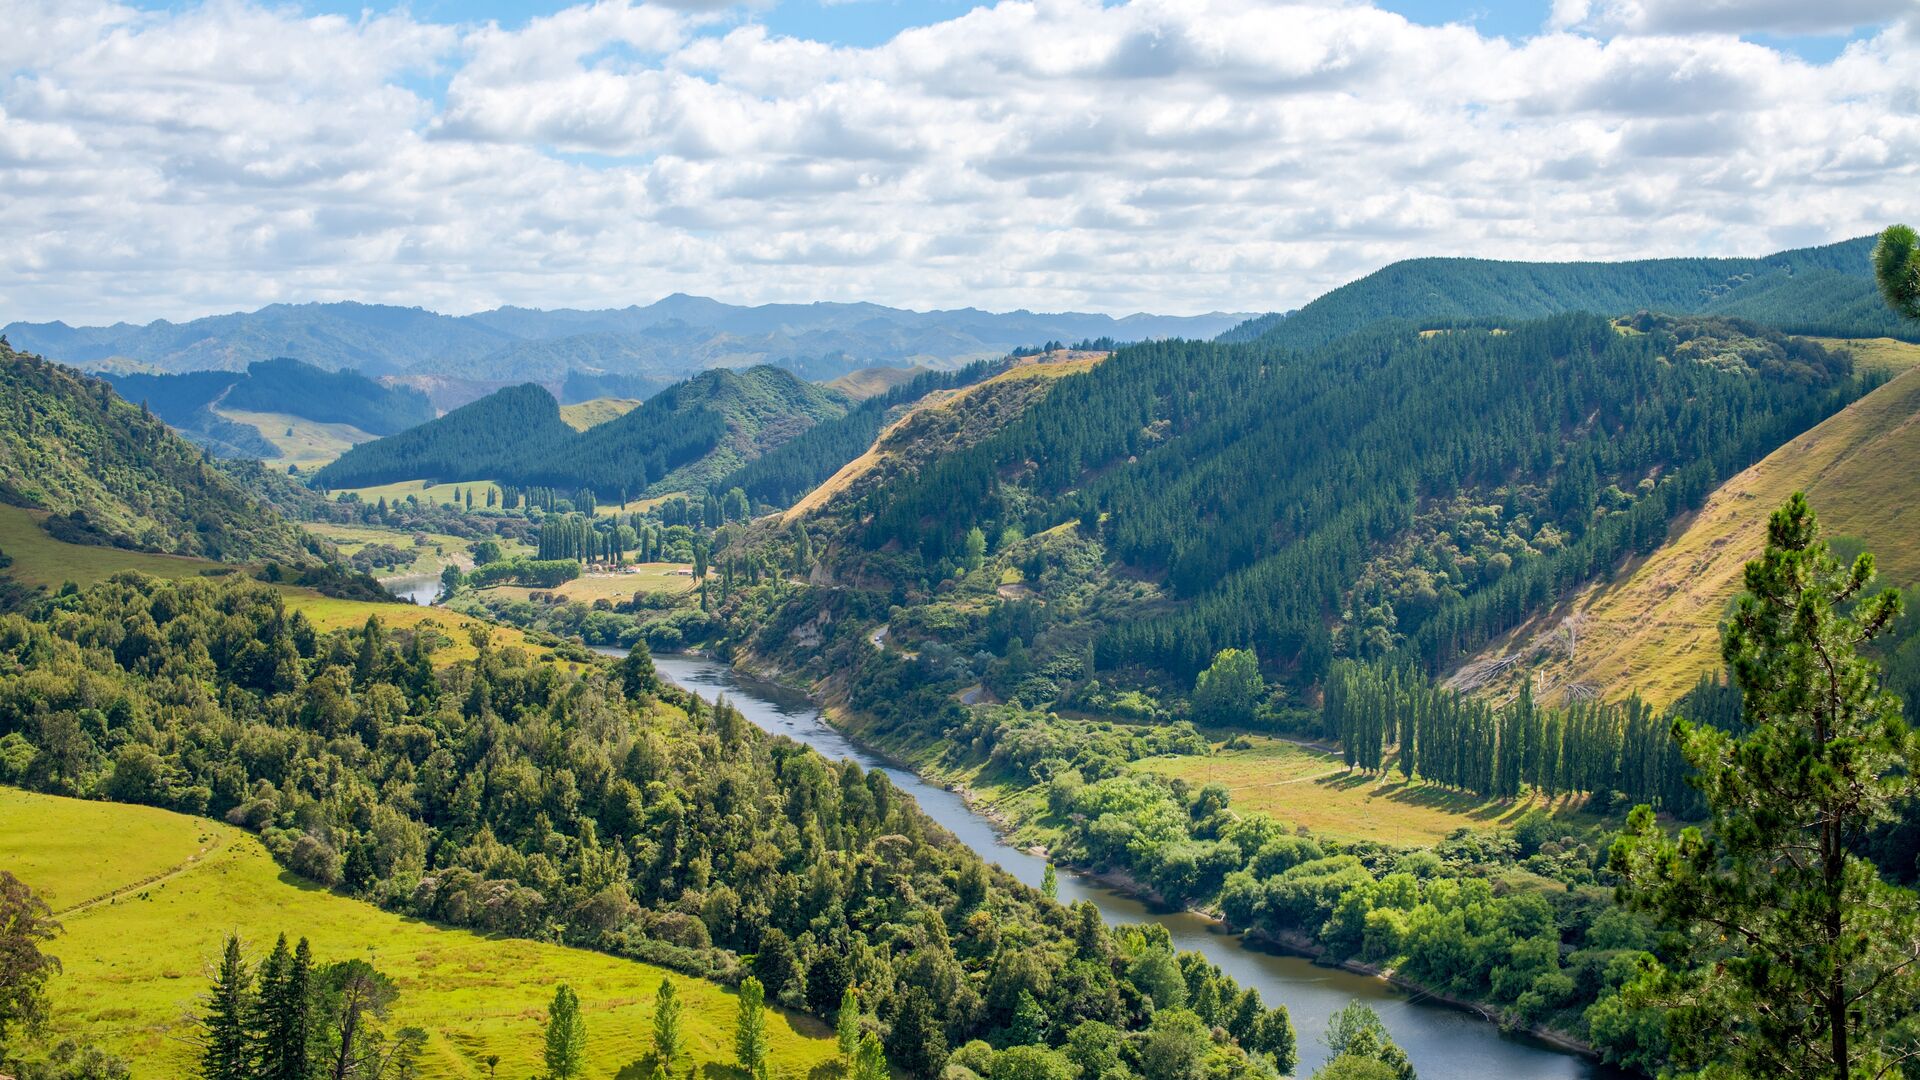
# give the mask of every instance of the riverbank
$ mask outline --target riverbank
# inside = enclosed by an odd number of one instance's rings
[[[1520,1026],[1500,1007],[1429,987],[1387,968],[1350,958],[1331,959],[1325,947],[1303,932],[1276,934],[1255,929],[1238,930],[1217,910],[1197,905],[1176,905],[1122,868],[1056,863],[1059,867],[1157,911],[1185,915],[1207,924],[1216,934],[1237,937],[1238,947],[1255,951],[1273,950],[1301,957],[1321,967],[1341,970],[1373,981],[1408,995],[1412,1000],[1451,1008],[1494,1026],[1501,1034],[1519,1034],[1559,1051],[1598,1062],[1600,1056],[1593,1046],[1563,1031],[1538,1025]],[[874,738],[873,724],[850,709],[844,687],[831,679],[803,686],[798,676],[738,655],[729,667],[745,677],[775,686],[813,702],[823,721],[865,752],[959,797],[970,811],[990,825],[1005,845],[1053,863],[1048,845],[1021,841],[1016,836],[1032,825],[1007,814],[998,804],[1010,796],[991,799],[957,777],[960,771],[929,769],[921,754],[900,754],[899,739]]]

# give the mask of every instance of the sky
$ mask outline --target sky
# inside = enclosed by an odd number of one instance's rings
[[[867,300],[899,306],[1166,313],[1284,310],[1396,259],[1434,254],[1557,260],[1755,254],[1859,236],[1920,212],[1920,0],[999,0],[609,0],[577,4],[474,0],[212,0],[202,3],[0,0],[0,322],[183,319],[283,302],[362,300],[462,313],[503,305],[619,307],[682,291],[739,303]]]

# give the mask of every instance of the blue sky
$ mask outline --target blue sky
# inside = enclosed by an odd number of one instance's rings
[[[777,33],[842,45],[869,46],[883,43],[904,29],[946,21],[980,4],[975,0],[778,0],[742,5],[739,17],[759,21]],[[1551,2],[1491,2],[1487,0],[1378,0],[1374,5],[1425,25],[1466,23],[1489,35],[1519,38],[1539,33],[1550,16]],[[349,0],[302,0],[294,5],[307,12],[357,16],[364,11],[388,11],[403,6],[419,19],[436,22],[495,21],[507,28],[521,27],[530,19],[574,5],[556,0],[421,0],[403,5]],[[1830,59],[1849,41],[1864,37],[1871,27],[1859,27],[1847,32],[1801,35],[1752,34],[1753,39],[1818,62]],[[143,0],[139,6],[156,10],[176,10],[189,5]]]

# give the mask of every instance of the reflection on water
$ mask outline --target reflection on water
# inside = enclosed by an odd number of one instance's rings
[[[419,575],[382,580],[382,584],[392,595],[405,599],[411,603],[426,606],[432,605],[441,595],[441,577],[437,575]]]
[[[1089,878],[1062,869],[1057,881],[1060,902],[1093,901],[1110,923],[1154,922],[1167,927],[1177,948],[1201,952],[1241,984],[1258,988],[1265,1002],[1286,1004],[1299,1036],[1300,1076],[1306,1076],[1326,1058],[1320,1038],[1329,1016],[1356,997],[1371,1003],[1425,1080],[1593,1080],[1624,1075],[1526,1040],[1503,1037],[1497,1028],[1464,1011],[1419,1000],[1378,980],[1249,947],[1210,921],[1187,912],[1160,913]],[[825,723],[806,697],[785,687],[741,676],[725,666],[699,656],[661,655],[654,658],[662,678],[711,700],[723,696],[756,726],[803,743],[832,758],[855,760],[865,768],[882,770],[928,814],[980,854],[1031,886],[1040,886],[1045,860],[1006,843],[985,818],[973,812],[957,794],[936,786],[871,754]],[[598,649],[606,655],[624,656],[624,650]]]

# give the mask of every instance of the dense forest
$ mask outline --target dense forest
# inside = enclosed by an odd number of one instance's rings
[[[823,422],[728,475],[714,485],[715,492],[740,487],[755,505],[789,506],[869,448],[899,408],[913,404],[934,391],[969,386],[994,373],[1002,365],[991,362],[979,362],[955,371],[925,373],[862,402],[840,418]]]
[[[970,531],[1037,533],[1067,521],[1104,542],[1109,558],[1162,579],[1180,608],[1112,625],[1099,637],[1098,666],[1149,665],[1189,682],[1224,647],[1256,647],[1268,668],[1316,683],[1333,657],[1414,649],[1427,664],[1440,664],[1628,552],[1661,542],[1671,516],[1697,503],[1718,481],[1845,404],[1865,388],[1841,355],[1737,321],[1652,317],[1624,325],[1574,314],[1496,331],[1468,329],[1426,334],[1386,326],[1301,355],[1271,344],[1157,343],[1126,348],[1087,374],[1071,378],[993,437],[864,499],[861,540],[870,551],[904,546],[937,580],[965,558]]]
[[[290,871],[395,910],[505,934],[560,939],[734,983],[753,975],[774,1001],[831,1018],[852,986],[885,1032],[888,1058],[911,1075],[935,1077],[976,1038],[1038,1054],[1049,1075],[1068,1075],[1068,1055],[1090,1044],[1111,1061],[1101,1076],[1267,1076],[1291,1070],[1295,1034],[1286,1016],[1197,958],[1179,957],[1152,928],[1109,931],[1090,904],[1066,910],[987,866],[876,773],[762,734],[735,711],[662,687],[644,650],[576,673],[474,634],[478,659],[436,667],[444,635],[386,630],[375,617],[359,629],[322,634],[270,588],[244,581],[165,582],[128,574],[0,619],[0,780],[38,790],[213,814],[256,831]]]
[[[710,371],[659,393],[623,416],[578,433],[564,423],[553,395],[533,383],[505,389],[398,435],[357,446],[319,472],[314,482],[326,488],[356,487],[415,479],[458,481],[488,479],[507,485],[590,490],[599,502],[610,503],[666,490],[701,491],[734,469],[821,422],[845,414],[843,397],[802,381],[782,369],[764,366],[737,372],[725,369]]]
[[[0,502],[49,512],[48,531],[65,540],[227,560],[274,559],[291,564],[318,563],[324,548],[257,501],[149,411],[120,399],[109,384],[12,349],[0,338]]]
[[[1920,331],[1900,321],[1878,298],[1867,261],[1870,237],[1818,247],[1785,251],[1761,258],[1679,258],[1607,263],[1531,263],[1462,258],[1425,258],[1398,262],[1327,293],[1294,312],[1252,319],[1217,338],[1224,343],[1262,339],[1297,349],[1320,346],[1384,320],[1405,320],[1432,327],[1463,319],[1527,320],[1570,312],[1610,314],[1645,309],[1672,314],[1717,314],[1755,319],[1790,333],[1868,337],[1891,336],[1920,341]]]

